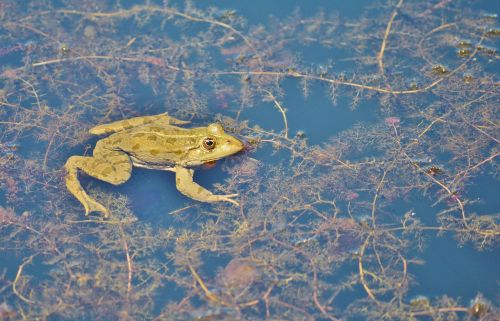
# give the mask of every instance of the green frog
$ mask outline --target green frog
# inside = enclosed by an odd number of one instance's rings
[[[173,171],[176,175],[176,187],[183,194],[195,200],[203,202],[229,202],[235,205],[239,205],[234,198],[239,194],[216,195],[199,185],[193,181],[193,166],[208,164],[241,151],[244,146],[241,141],[225,132],[220,124],[216,123],[211,124],[206,127],[190,128],[184,128],[174,125],[183,125],[190,122],[179,120],[164,113],[160,115],[137,117],[98,126],[91,128],[89,132],[95,135],[112,134],[96,142],[92,157],[78,156],[72,156],[67,160],[65,167],[67,174],[65,179],[67,188],[84,206],[86,215],[92,212],[101,212],[105,217],[109,217],[109,210],[89,196],[82,187],[78,179],[78,169],[91,176],[114,185],[122,184],[130,178],[133,166],[151,169]]]

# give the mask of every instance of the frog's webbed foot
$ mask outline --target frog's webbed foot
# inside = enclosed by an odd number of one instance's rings
[[[83,205],[85,209],[85,216],[88,216],[90,213],[97,212],[103,213],[104,218],[108,218],[110,215],[110,211],[101,204],[94,200],[90,198],[85,202],[82,202]]]
[[[212,196],[217,197],[218,201],[224,201],[229,202],[237,206],[239,206],[239,202],[231,198],[236,197],[240,194],[235,193],[234,194],[220,195],[214,195]]]
[[[216,195],[201,186],[193,181],[193,176],[194,170],[186,168],[179,166],[175,166],[176,178],[176,186],[179,191],[183,194],[193,199],[203,202],[218,202],[222,201],[229,202],[239,207],[239,202],[231,198],[238,196],[238,194]]]

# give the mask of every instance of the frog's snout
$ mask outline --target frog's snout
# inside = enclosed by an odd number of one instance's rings
[[[244,143],[238,139],[233,137],[226,139],[226,141],[224,145],[224,148],[228,155],[233,154],[234,154],[239,152],[244,149]]]

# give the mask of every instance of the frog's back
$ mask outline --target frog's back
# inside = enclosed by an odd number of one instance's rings
[[[111,133],[122,132],[134,128],[143,126],[149,124],[155,123],[163,125],[174,125],[172,124],[182,125],[190,122],[177,119],[168,115],[168,113],[161,113],[161,114],[149,116],[142,116],[126,119],[104,124],[98,125],[90,129],[89,133],[96,135],[111,134]]]
[[[114,149],[122,150],[140,162],[146,164],[167,165],[179,163],[186,155],[188,151],[198,147],[200,138],[196,129],[187,129],[168,125],[160,126],[154,125],[146,125],[130,129],[113,134],[106,139],[106,143]]]

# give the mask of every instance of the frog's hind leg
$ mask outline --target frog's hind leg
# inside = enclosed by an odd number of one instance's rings
[[[131,174],[132,166],[129,156],[121,152],[108,150],[104,153],[98,142],[92,157],[73,156],[68,159],[65,165],[67,173],[65,180],[68,190],[81,202],[85,209],[85,216],[92,212],[99,212],[103,213],[105,217],[109,217],[109,210],[89,196],[82,187],[78,179],[78,170],[81,170],[91,176],[114,185],[118,185],[128,180]]]

